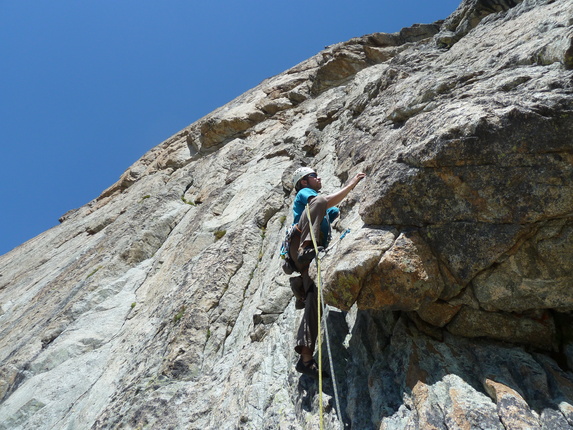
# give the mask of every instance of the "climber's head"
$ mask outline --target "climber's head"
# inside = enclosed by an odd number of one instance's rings
[[[303,188],[307,188],[306,187],[314,189],[315,191],[319,191],[322,187],[321,183],[321,179],[313,169],[308,167],[301,167],[294,172],[293,177],[293,184],[297,192]]]

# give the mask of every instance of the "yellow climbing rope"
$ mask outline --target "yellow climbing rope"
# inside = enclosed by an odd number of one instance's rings
[[[317,320],[318,318],[317,336],[318,346],[319,388],[320,430],[324,429],[324,414],[322,390],[322,381],[323,377],[322,366],[322,332],[321,328],[323,304],[324,300],[321,282],[321,273],[320,260],[316,238],[313,229],[310,228],[311,237],[316,255],[317,273]],[[345,429],[340,407],[340,403],[336,381],[333,360],[328,331],[328,325],[326,319],[329,309],[325,307],[324,317],[325,315],[324,333],[329,361],[337,414],[341,430]],[[307,217],[310,225],[312,226],[312,223],[309,205],[307,203],[306,208]],[[349,230],[348,230],[340,237],[342,238]]]
[[[321,278],[320,261],[317,243],[312,226],[310,208],[307,203],[306,208],[308,221],[311,227],[310,229],[311,237],[316,255],[317,269],[317,305],[318,309],[317,313],[318,325],[317,337],[318,345],[318,368],[319,366],[318,375],[319,411],[320,430],[324,428],[322,384],[322,367],[321,322]]]

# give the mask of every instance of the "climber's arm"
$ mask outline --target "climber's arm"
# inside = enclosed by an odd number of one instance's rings
[[[349,183],[344,187],[338,191],[325,197],[327,201],[327,207],[329,208],[338,205],[354,188],[366,175],[363,173],[359,173],[353,177]]]

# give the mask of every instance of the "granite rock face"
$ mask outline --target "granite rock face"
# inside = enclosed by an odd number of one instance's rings
[[[451,16],[437,23],[411,26],[393,34],[372,34],[334,45],[287,71],[269,79],[150,150],[95,200],[62,216],[61,224],[0,257],[0,429],[305,429],[318,428],[320,395],[323,399],[325,428],[382,429],[496,429],[573,428],[573,8],[573,0],[465,0]],[[318,169],[328,194],[360,171],[368,175],[342,204],[331,246],[321,260],[324,297],[329,306],[326,320],[336,383],[326,381],[321,394],[315,382],[295,372],[294,335],[301,316],[280,265],[279,248],[286,226],[292,222],[292,171],[304,164]]]

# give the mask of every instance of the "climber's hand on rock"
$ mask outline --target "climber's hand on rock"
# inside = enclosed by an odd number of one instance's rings
[[[354,188],[366,175],[366,174],[361,172],[361,173],[356,174],[354,178],[352,178],[351,183],[353,187]]]

